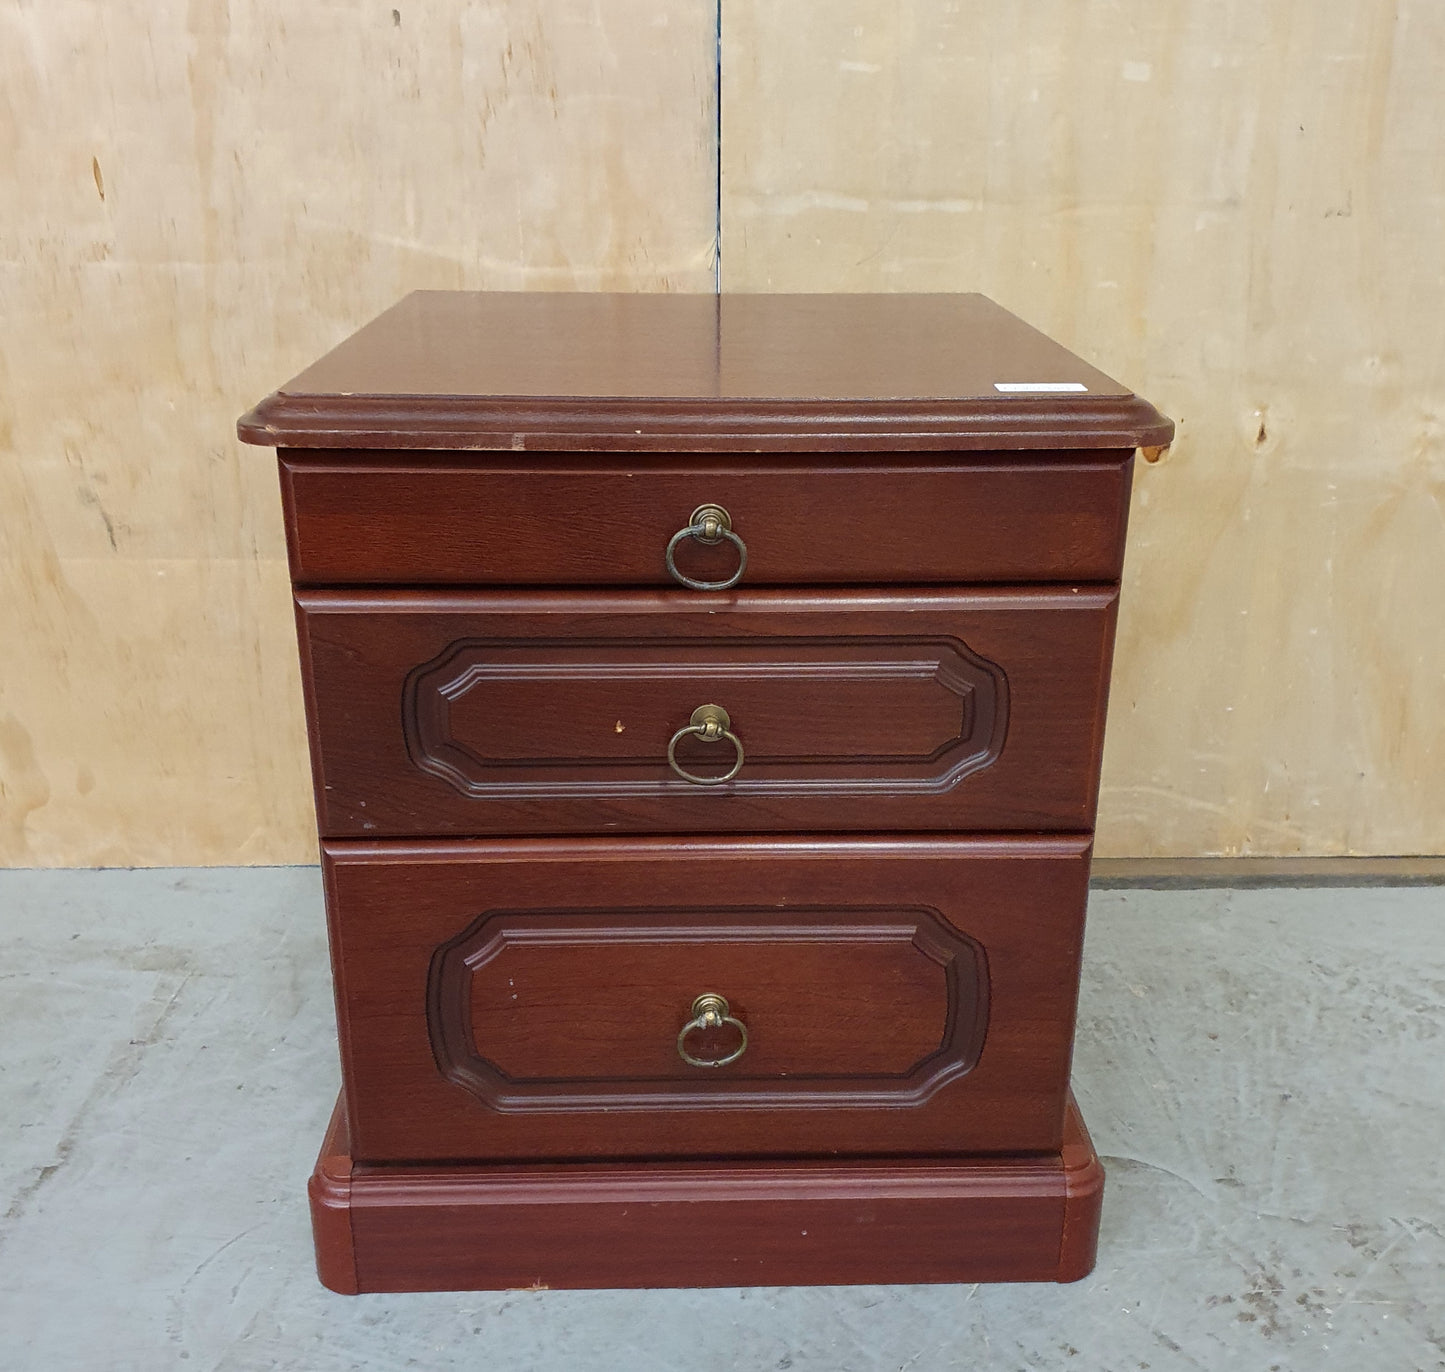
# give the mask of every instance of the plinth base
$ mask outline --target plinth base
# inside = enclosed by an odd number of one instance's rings
[[[381,1166],[354,1163],[349,1156],[343,1101],[338,1103],[309,1187],[320,1279],[340,1293],[529,1288],[611,1288],[1078,1280],[1094,1265],[1104,1172],[1071,1098],[1061,1152],[936,1160]]]

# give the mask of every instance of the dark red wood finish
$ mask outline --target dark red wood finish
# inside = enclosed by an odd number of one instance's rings
[[[338,1292],[689,1286],[1078,1280],[1092,1269],[1104,1175],[1080,1116],[1070,1100],[1061,1152],[941,1160],[571,1164],[518,1167],[387,1167],[353,1163],[340,1107],[309,1186],[321,1280]]]
[[[1128,449],[1169,444],[1174,426],[1148,403],[986,298],[975,294],[686,296],[422,291],[409,296],[241,418],[237,428],[243,440],[271,447],[537,451],[582,450],[593,453],[744,451],[815,452]],[[1016,393],[997,388],[1020,383],[1070,384],[1073,393]]]
[[[1117,591],[1111,588],[1071,586],[1034,590],[692,594],[684,592],[430,594],[417,592],[297,593],[310,718],[317,742],[317,796],[322,832],[329,836],[658,831],[721,832],[899,829],[1085,830],[1092,827]],[[727,708],[746,755],[737,780],[713,788],[678,779],[667,765],[667,743],[698,705]],[[731,749],[687,740],[678,757],[695,775],[718,775]]]
[[[316,1266],[322,1283],[339,1294],[359,1294],[352,1220],[352,1178],[356,1171],[349,1149],[344,1089],[335,1105],[308,1188]]]
[[[319,1272],[335,1291],[814,1282],[1075,1280],[1093,1265],[1103,1173],[1066,1093],[1087,875],[1133,450],[1169,444],[1174,426],[1141,398],[981,296],[668,296],[417,292],[359,332],[240,420],[241,438],[279,449],[323,851],[345,1089],[310,1187]],[[672,589],[663,550],[698,505],[724,505],[749,553],[741,587],[724,593]],[[747,755],[735,781],[700,789],[666,770],[667,742],[700,704],[724,706]],[[683,1063],[676,1039],[700,993],[721,994],[749,1034],[746,1053],[722,1068]],[[730,576],[737,550],[681,539],[676,561],[697,580]],[[678,760],[701,775],[729,765],[725,744],[682,740]],[[717,1057],[742,1041],[734,1023],[689,1031],[695,1053]]]
[[[543,454],[462,461],[441,455],[282,452],[281,470],[294,578],[297,584],[674,585],[663,563],[668,542],[704,502],[723,505],[749,552],[744,586],[1116,580],[1121,568],[1132,451],[1051,454],[1035,461],[1007,455],[791,463],[746,456],[704,461],[640,456],[604,467],[594,459]],[[678,565],[696,580],[726,580],[738,564],[735,549],[687,540],[677,550]]]
[[[526,840],[440,844],[324,845],[353,1155],[366,1161],[941,1153],[1058,1148],[1067,1083],[1088,865],[1087,838],[1048,839]],[[688,1068],[674,1047],[698,994],[725,995],[752,1035],[748,1053],[725,1069]],[[456,940],[475,965],[461,991],[437,984]]]
[[[434,1057],[443,1074],[495,1110],[541,1113],[595,1109],[753,1108],[847,1105],[912,1106],[977,1063],[988,1024],[988,964],[983,948],[927,907],[872,905],[783,907],[757,905],[715,909],[706,901],[699,907],[488,911],[432,954],[427,990],[427,1025]],[[699,994],[730,987],[732,1023],[699,1024],[689,1008]],[[701,1069],[681,1058],[680,1047],[708,1063],[741,1052],[739,1061]],[[886,1019],[871,1019],[857,1007],[888,1006]]]

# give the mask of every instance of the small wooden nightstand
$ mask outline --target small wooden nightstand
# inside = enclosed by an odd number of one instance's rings
[[[325,875],[345,1089],[310,1187],[322,1279],[335,1290],[1076,1279],[1092,1267],[1103,1176],[1067,1089],[1088,868],[1133,450],[1169,443],[1173,427],[1150,406],[981,296],[692,296],[416,293],[343,344],[240,421],[243,439],[279,449]]]

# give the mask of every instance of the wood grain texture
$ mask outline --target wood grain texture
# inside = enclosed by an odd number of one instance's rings
[[[914,829],[1091,829],[1116,595],[1110,588],[1061,586],[1029,591],[766,592],[298,592],[297,601],[317,760],[316,790],[321,832],[330,836],[593,832]],[[747,756],[737,779],[712,788],[683,781],[667,767],[668,739],[708,702],[728,709]],[[678,759],[696,774],[716,773],[717,747],[686,739]]]
[[[1436,154],[1445,117],[1445,7],[1427,3],[1179,2],[926,5],[878,0],[737,1],[723,6],[723,290],[983,290],[1148,397],[1181,425],[1168,461],[1139,467],[1098,831],[1103,855],[1413,854],[1445,851],[1445,641],[1436,591],[1445,576],[1440,507],[1445,468],[1445,277],[1445,160]]]
[[[360,1290],[357,1279],[351,1208],[352,1197],[351,1182],[353,1167],[349,1152],[344,1097],[339,1097],[324,1138],[322,1149],[308,1184],[308,1194],[318,1275],[324,1285],[340,1294],[358,1294]]]
[[[1087,876],[1088,838],[869,838],[519,840],[454,843],[325,843],[323,852],[353,1156],[367,1161],[945,1153],[1058,1148],[1068,1074]],[[526,1065],[517,1030],[538,1040],[531,1056],[560,1070],[525,1101],[511,1102],[494,1085],[485,1104],[471,1086],[443,1074],[456,1056],[445,1043],[439,1068],[429,996],[437,954],[493,913],[499,923],[564,924],[597,946],[596,968],[565,973],[533,952],[517,952],[507,973],[516,1026],[501,1025],[492,1003],[501,988],[483,962],[469,993],[476,1056],[497,1053]],[[759,1048],[757,1077],[746,1055],[728,1068],[677,1070],[670,1056],[695,996],[711,990],[736,1002]],[[962,1020],[983,1002],[948,974],[950,940],[928,926],[936,921],[976,945],[987,973],[987,1024],[981,1054]],[[868,910],[884,926],[887,911],[914,911],[917,949],[900,962],[886,941],[848,951],[839,928]],[[773,931],[773,968],[726,935],[746,911],[787,920]],[[613,999],[598,1007],[595,1049],[576,999],[608,967]],[[910,1067],[931,1018],[938,1060]],[[674,937],[647,931],[672,921]]]
[[[311,1191],[343,1207],[354,1249],[317,1248],[321,1280],[337,1292],[559,1288],[1078,1280],[1092,1268],[1103,1174],[1071,1098],[1060,1152],[996,1159],[773,1163],[726,1160],[707,1164],[614,1163],[496,1167],[385,1167],[353,1163],[341,1108],[326,1135]]]
[[[569,894],[566,902],[589,901],[581,912],[491,910],[433,952],[428,980],[427,1028],[442,1074],[496,1111],[547,1113],[715,1107],[766,1109],[830,1105],[904,1107],[919,1103],[976,1064],[988,1025],[988,971],[984,950],[929,907],[857,904],[792,907],[704,905],[686,910],[645,905],[598,909],[590,889]],[[679,1035],[694,1018],[693,1001],[727,987],[728,1014],[739,1023],[689,1028],[684,1046],[696,1059],[717,1060],[739,1050],[737,1061],[703,1069],[681,1058]],[[854,1007],[887,1008],[875,1019]],[[837,1009],[819,1014],[819,1000]]]
[[[885,6],[870,0],[724,6],[726,289],[984,289],[1183,420],[1170,460],[1140,471],[1100,845],[1113,855],[1433,853],[1445,850],[1441,633],[1432,588],[1445,576],[1440,526],[1445,290],[1435,266],[1445,227],[1445,167],[1434,153],[1442,110],[1445,10],[1425,4],[1123,4],[1102,24],[1087,5]],[[710,289],[713,207],[712,13],[613,3],[601,15],[556,2],[364,11],[168,1],[127,22],[76,0],[0,9],[0,163],[9,189],[0,208],[1,638],[27,668],[0,681],[0,861],[17,864],[299,861],[313,855],[272,474],[231,444],[234,414],[413,287],[502,286]]]
[[[1092,1271],[1096,1262],[1105,1173],[1083,1120],[1071,1095],[1061,1153],[1066,1198],[1059,1259],[1059,1280],[1067,1282],[1081,1279]]]
[[[240,418],[239,436],[262,446],[607,451],[963,449],[1122,448],[1169,443],[1174,426],[1149,404],[980,294],[677,295],[417,292],[406,298]],[[1032,394],[1060,386],[1064,394]]]
[[[235,414],[414,287],[708,291],[713,287],[715,14],[708,8],[619,0],[597,9],[556,0],[504,0],[484,6],[292,6],[276,0],[165,0],[130,14],[73,0],[0,7],[0,503],[0,634],[10,666],[0,677],[0,862],[18,865],[294,862],[314,859],[275,473],[234,441]]]
[[[897,454],[807,461],[779,457],[681,461],[632,454],[626,462],[542,454],[492,459],[358,452],[323,455],[290,449],[281,458],[294,580],[300,585],[674,585],[662,556],[672,537],[704,502],[724,506],[747,547],[746,586],[1118,580],[1122,563],[1131,469],[1128,453],[979,454],[977,460]],[[726,580],[737,566],[738,552],[725,542],[711,548],[689,538],[677,547],[677,566],[697,580]]]

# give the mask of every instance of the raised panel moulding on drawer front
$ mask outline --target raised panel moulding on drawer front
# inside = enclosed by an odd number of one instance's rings
[[[470,640],[457,642],[407,676],[401,714],[412,763],[472,798],[513,800],[584,796],[652,796],[690,784],[670,777],[666,762],[668,739],[696,706],[714,700],[728,708],[747,760],[730,790],[781,796],[825,790],[830,794],[942,793],[993,762],[1002,751],[1008,724],[1008,682],[1002,669],[951,637],[801,638]],[[691,765],[701,769],[721,755],[689,740]],[[636,727],[640,700],[658,704]],[[569,734],[565,722],[585,719],[589,725]]]
[[[500,1113],[918,1105],[975,1065],[982,1051],[988,1018],[988,970],[983,948],[928,907],[699,907],[487,912],[434,954],[429,978],[427,1019],[434,1054],[442,1074]],[[717,1070],[686,1066],[674,1047],[694,993],[721,992],[748,1027],[749,1047],[736,1062]]]

